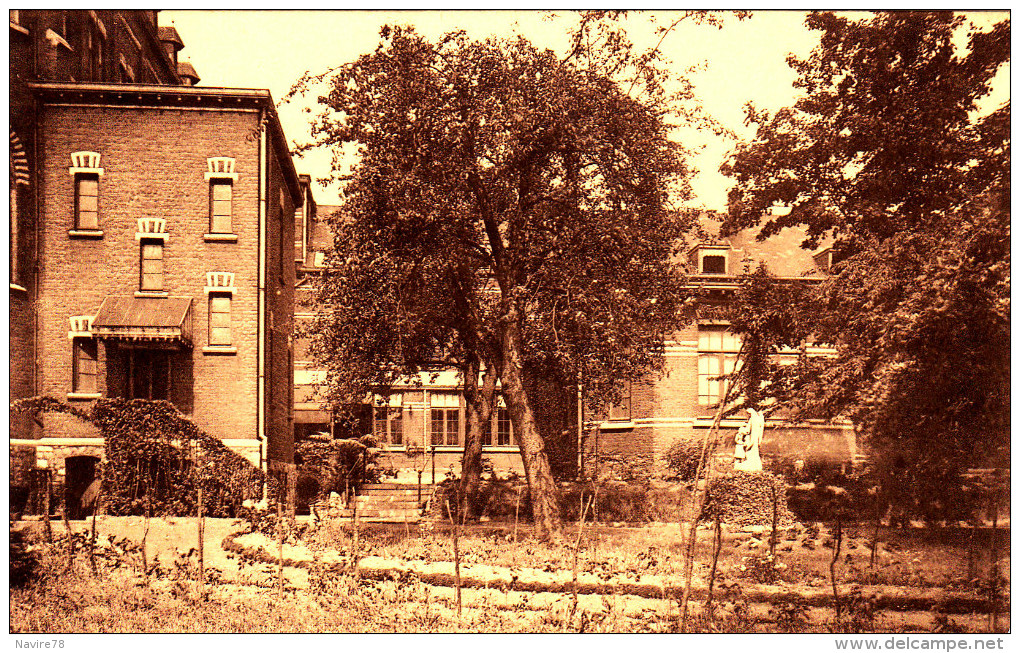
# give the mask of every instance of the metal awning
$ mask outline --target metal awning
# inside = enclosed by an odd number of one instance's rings
[[[91,325],[91,331],[96,338],[132,341],[156,341],[173,342],[190,347],[192,340],[192,322],[191,307],[192,301],[190,297],[168,297],[162,298],[140,297],[120,297],[108,296],[104,300]]]

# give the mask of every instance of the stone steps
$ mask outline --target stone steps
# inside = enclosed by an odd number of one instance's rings
[[[363,485],[354,500],[356,505],[359,520],[386,522],[415,522],[419,520],[423,505],[432,498],[435,486],[422,484],[420,491],[421,502],[419,502],[419,486],[394,483],[373,483]],[[353,510],[343,510],[340,518],[353,518]]]

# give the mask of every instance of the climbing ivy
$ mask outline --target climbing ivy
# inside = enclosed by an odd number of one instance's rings
[[[228,448],[218,439],[205,432],[167,401],[112,398],[98,399],[87,412],[50,397],[33,397],[12,402],[10,406],[11,415],[46,412],[72,414],[97,427],[104,438],[106,457],[101,474],[101,491],[106,512],[116,515],[139,515],[148,510],[150,515],[192,515],[196,512],[198,488],[202,487],[204,515],[214,517],[236,516],[247,499],[261,499],[264,487],[268,488],[271,500],[276,496],[278,484],[249,461]]]

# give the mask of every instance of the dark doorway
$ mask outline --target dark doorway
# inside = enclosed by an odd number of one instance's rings
[[[164,350],[130,349],[128,398],[135,399],[169,400],[171,383],[170,378],[171,371],[170,352]]]
[[[95,479],[97,466],[99,458],[92,456],[74,456],[65,459],[65,500],[69,519],[79,520],[86,517],[86,511],[82,504],[82,498],[86,490]]]

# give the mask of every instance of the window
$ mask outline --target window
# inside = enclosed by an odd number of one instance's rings
[[[213,346],[231,346],[231,295],[227,293],[209,293],[209,322],[208,345]]]
[[[485,446],[512,446],[512,427],[508,410],[505,405],[505,401],[501,395],[497,400],[497,404],[493,410],[492,416],[489,424],[486,424],[482,433],[482,444]],[[495,432],[495,441],[492,437]]]
[[[211,179],[210,184],[210,233],[232,233],[232,191],[233,185],[231,179]]]
[[[430,398],[431,409],[430,414],[430,444],[435,445],[450,445],[455,446],[460,444],[460,399],[459,394],[451,393],[431,393]]]
[[[726,274],[726,257],[722,255],[707,255],[702,258],[702,273],[707,274]]]
[[[373,435],[381,442],[385,442],[395,445],[403,445],[402,406],[401,395],[396,394],[386,398],[378,398],[373,404]],[[384,405],[379,405],[379,400],[383,401]]]
[[[161,241],[152,239],[141,239],[140,266],[140,291],[163,291],[164,285],[163,245]]]
[[[208,241],[217,241],[236,242],[237,238],[232,232],[232,198],[233,186],[239,176],[234,172],[235,166],[235,159],[231,157],[209,157],[207,161],[207,170],[204,175],[205,180],[209,183],[209,232],[204,239]]]
[[[512,427],[508,410],[505,406],[499,406],[495,409],[496,435],[496,446],[512,446]]]
[[[698,360],[698,404],[705,406],[716,406],[722,400],[729,386],[728,381],[718,377],[733,374],[740,347],[739,337],[727,331],[725,326],[717,325],[700,325],[699,329]]]
[[[72,363],[73,371],[72,388],[74,393],[83,394],[98,394],[97,373],[97,345],[95,340],[90,338],[73,338],[73,359]]]
[[[100,166],[101,153],[90,151],[77,151],[70,154],[72,164],[68,171],[74,180],[74,226],[70,235],[87,237],[102,236],[99,226],[99,211],[98,200],[99,192],[98,181],[105,171]]]
[[[631,407],[631,382],[626,381],[622,393],[621,400],[609,409],[608,417],[608,421],[619,421],[628,422],[632,420]]]
[[[76,173],[75,178],[75,228],[79,230],[99,230],[98,193],[98,175],[93,173]]]

